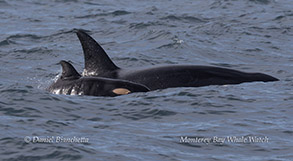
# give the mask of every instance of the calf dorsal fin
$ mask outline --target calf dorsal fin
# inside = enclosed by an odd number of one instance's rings
[[[76,70],[69,62],[63,60],[61,61],[60,62],[60,63],[62,67],[62,72],[61,79],[67,79],[65,80],[73,79],[77,79],[81,77],[81,76]]]

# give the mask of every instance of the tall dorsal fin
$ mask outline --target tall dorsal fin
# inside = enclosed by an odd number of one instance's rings
[[[60,62],[60,63],[62,67],[62,72],[61,79],[77,79],[81,77],[81,76],[76,70],[69,62],[63,60],[61,61]]]
[[[110,72],[114,70],[119,69],[111,60],[108,56],[104,50],[94,39],[84,32],[80,30],[76,30],[78,31],[76,32],[82,46],[84,54],[85,65],[83,73],[83,75],[87,76],[94,75],[99,75],[105,73]]]

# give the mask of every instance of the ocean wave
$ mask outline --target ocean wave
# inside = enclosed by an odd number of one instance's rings
[[[119,116],[119,115],[127,119],[135,120],[139,120],[149,118],[158,119],[162,119],[162,117],[172,116],[178,114],[175,112],[170,110],[156,109],[146,108],[146,109],[130,111],[126,111],[126,110],[121,113],[117,114],[115,114],[115,116]],[[136,106],[139,105],[133,102],[128,104],[130,106]],[[147,107],[147,104],[143,104],[146,105]],[[141,105],[141,103],[138,104]]]
[[[272,2],[272,0],[250,0],[248,1],[260,4],[266,4],[266,5]]]
[[[99,11],[103,13],[101,13],[89,14],[81,16],[75,16],[75,18],[83,19],[86,18],[93,18],[107,16],[111,16],[113,17],[127,15],[132,13],[127,11],[121,10],[115,10],[117,11],[109,12],[105,12],[101,11]]]
[[[142,22],[134,23],[130,23],[129,28],[132,29],[144,29],[151,26],[163,26],[163,23],[159,21],[155,21],[157,22]]]
[[[168,15],[168,16],[160,18],[162,20],[171,20],[172,22],[177,21],[181,21],[191,23],[204,23],[209,21],[206,19],[196,17],[185,15],[180,16],[172,15]]]
[[[10,6],[9,3],[8,3],[4,0],[0,0],[0,8],[4,8],[5,7]]]

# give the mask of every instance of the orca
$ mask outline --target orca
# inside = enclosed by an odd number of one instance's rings
[[[278,79],[268,75],[260,73],[248,73],[236,70],[218,67],[208,66],[184,65],[175,65],[155,66],[146,68],[130,69],[122,69],[116,66],[109,57],[101,46],[90,36],[82,30],[76,30],[76,33],[79,39],[83,49],[84,57],[84,68],[83,75],[95,77],[95,76],[119,79],[127,80],[130,81],[145,85],[151,90],[163,89],[167,88],[178,87],[197,87],[213,85],[217,85],[238,84],[246,82],[262,81],[265,82],[274,81],[278,81]]]
[[[62,74],[60,78],[50,86],[47,90],[54,94],[75,95],[79,95],[102,96],[117,96],[131,93],[136,92],[146,92],[150,90],[147,87],[143,85],[124,80],[106,78],[96,77],[82,77],[69,62],[62,60],[60,63],[62,67]]]

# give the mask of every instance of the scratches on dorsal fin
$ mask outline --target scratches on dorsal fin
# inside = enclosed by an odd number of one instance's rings
[[[83,49],[85,65],[83,75],[85,76],[96,75],[100,75],[104,73],[110,72],[114,70],[119,69],[112,61],[108,56],[102,47],[90,36],[84,32],[80,30],[77,30],[76,33],[79,39]]]
[[[69,62],[63,60],[61,61],[60,62],[60,63],[62,67],[62,72],[61,79],[77,79],[81,77],[81,76],[76,70]]]

